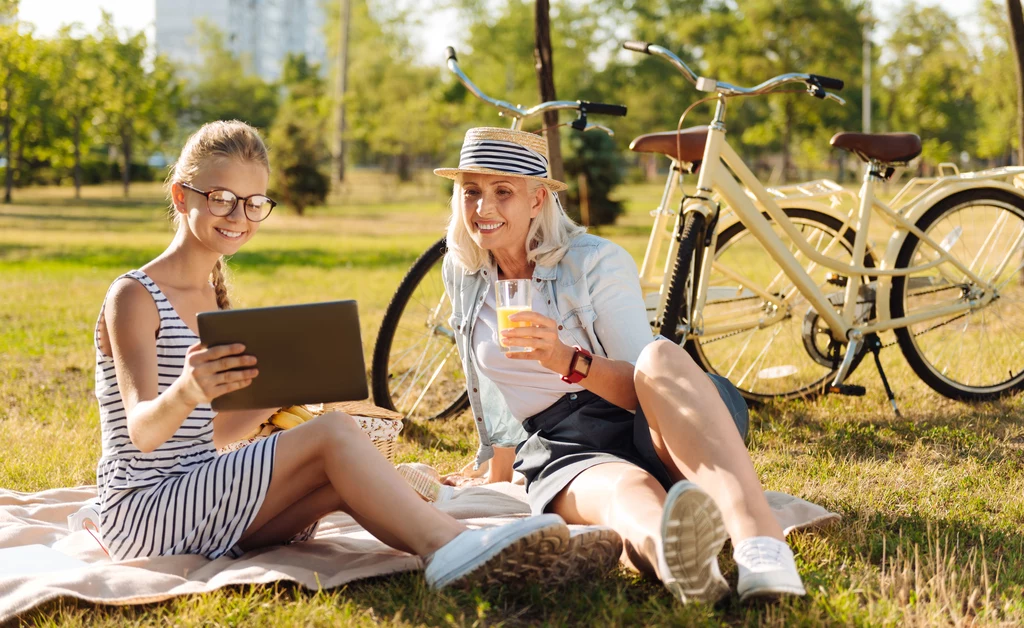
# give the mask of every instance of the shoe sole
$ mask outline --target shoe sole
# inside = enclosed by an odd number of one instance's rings
[[[564,554],[569,544],[569,530],[562,522],[542,527],[518,538],[478,565],[456,579],[443,585],[463,589],[496,585],[519,585],[535,582],[548,582],[542,579],[551,574],[551,565]]]
[[[806,590],[802,588],[782,587],[775,586],[773,587],[753,588],[740,594],[740,602],[743,603],[771,602],[779,600],[785,597],[800,597],[806,595]]]
[[[668,571],[674,581],[666,583],[666,587],[683,602],[716,602],[729,593],[729,585],[716,569],[719,554],[728,537],[721,514],[711,497],[691,483],[676,483],[668,495],[662,522],[662,534],[663,552]]]
[[[622,553],[623,545],[620,535],[610,528],[597,528],[584,531],[570,536],[568,546],[565,552],[557,556],[543,576],[545,582],[560,585],[588,577],[606,574],[618,565]]]

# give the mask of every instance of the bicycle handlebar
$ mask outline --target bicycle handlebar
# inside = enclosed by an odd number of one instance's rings
[[[446,66],[475,97],[497,108],[500,115],[521,119],[529,118],[549,111],[566,110],[577,110],[584,114],[589,113],[618,116],[626,116],[627,108],[621,105],[588,102],[580,100],[574,101],[551,101],[542,103],[527,109],[488,96],[466,76],[459,66],[455,49],[450,46],[446,48]],[[599,129],[613,135],[609,128],[599,125],[587,123],[583,130]]]
[[[822,99],[834,100],[841,104],[845,104],[845,100],[834,94],[825,91],[825,88],[838,90],[843,88],[844,84],[842,80],[818,75],[801,73],[790,73],[777,76],[753,87],[745,88],[699,76],[683,61],[676,55],[662,46],[645,42],[630,41],[623,44],[623,48],[630,50],[664,58],[677,68],[699,91],[713,92],[726,96],[749,96],[765,94],[786,83],[802,82],[806,85],[810,94]]]

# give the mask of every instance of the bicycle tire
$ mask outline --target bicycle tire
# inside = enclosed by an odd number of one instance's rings
[[[702,336],[689,338],[684,346],[704,371],[729,377],[748,401],[758,403],[772,399],[813,398],[823,393],[823,385],[831,381],[835,373],[834,369],[822,370],[820,376],[805,384],[797,386],[790,390],[775,391],[768,393],[759,391],[732,372],[715,363],[705,347],[716,341]],[[838,234],[844,223],[833,216],[813,209],[790,207],[781,209],[797,226],[814,228],[823,233]],[[730,246],[737,242],[742,242],[742,237],[750,232],[742,222],[736,222],[719,232],[716,253],[716,260],[728,251]],[[844,231],[841,244],[847,254],[852,252],[856,234],[851,228]],[[870,253],[866,252],[862,262],[865,267],[875,267],[875,262]],[[864,355],[863,351],[855,359],[851,373],[860,365]],[[760,243],[756,241],[750,245],[759,252],[767,255]],[[770,214],[762,213],[766,219],[771,220]],[[705,304],[705,313],[711,304]],[[742,338],[741,334],[737,332],[736,338]],[[716,283],[713,275],[710,283]],[[868,276],[867,281],[874,279]]]
[[[659,333],[677,344],[682,343],[677,330],[684,316],[683,309],[687,294],[686,285],[692,269],[695,250],[699,243],[703,245],[703,235],[707,216],[698,212],[688,212],[685,217],[670,282],[667,291],[666,303],[661,322]]]
[[[1016,266],[1012,256],[1024,255],[1024,248],[1019,243],[1017,250],[1005,251],[1011,272],[1005,279],[1000,275],[991,280],[1005,283],[999,299],[982,308],[971,310],[938,323],[933,319],[912,326],[895,329],[898,345],[913,370],[930,388],[947,397],[965,401],[988,401],[1024,389],[1024,287],[1021,276],[1024,259]],[[991,189],[975,189],[957,193],[939,201],[923,213],[916,226],[951,254],[966,253],[965,265],[984,278],[991,253],[982,256],[982,248],[973,254],[969,244],[977,241],[997,252],[1003,244],[1016,241],[1024,231],[1024,199],[1006,191]],[[970,284],[965,276],[960,285],[936,276],[937,269],[915,276],[894,277],[890,310],[893,319],[914,313],[907,303],[912,298],[922,307],[938,307],[944,303],[927,303],[935,298],[947,298],[946,304],[969,300]],[[915,257],[920,239],[911,232],[902,245],[895,264],[896,268],[912,267],[924,261]],[[1006,331],[996,341],[990,342],[983,337],[990,321],[1001,314],[1015,317],[1007,324],[1003,316],[993,321],[993,329]],[[1008,216],[996,232],[995,227],[986,230],[984,219],[990,214],[979,210],[986,208],[997,209],[995,222],[999,224],[1002,211]],[[935,363],[951,352],[956,352],[956,357],[947,363]],[[974,220],[965,222],[966,215],[956,215],[973,208]],[[1004,367],[1009,377],[1001,381]],[[1008,337],[1016,332],[1017,342]],[[982,384],[986,376],[994,379]],[[1011,229],[1004,233],[1007,223]],[[979,260],[980,266],[971,269]]]
[[[430,247],[417,259],[401,281],[385,312],[373,351],[371,371],[371,385],[374,402],[378,406],[400,412],[406,411],[396,406],[391,385],[392,379],[392,352],[394,341],[399,329],[399,324],[415,291],[432,270],[439,270],[446,251],[446,238],[441,238]],[[451,401],[444,400],[433,410],[423,416],[427,420],[437,420],[449,418],[458,414],[469,407],[468,395],[462,380],[461,394],[452,397]],[[447,325],[447,319],[437,323]]]

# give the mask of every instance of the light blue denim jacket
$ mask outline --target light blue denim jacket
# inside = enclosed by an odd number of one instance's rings
[[[578,345],[595,355],[635,363],[643,348],[653,340],[639,281],[636,263],[621,246],[587,233],[573,238],[566,253],[555,267],[536,266],[533,275],[534,287],[558,311],[560,339],[567,345]],[[443,261],[443,281],[454,310],[450,320],[466,377],[470,403],[480,440],[476,461],[478,466],[493,457],[493,446],[514,447],[527,438],[526,432],[511,414],[497,386],[479,372],[475,363],[472,336],[479,312],[497,272],[493,261],[488,269],[469,272],[449,255]]]

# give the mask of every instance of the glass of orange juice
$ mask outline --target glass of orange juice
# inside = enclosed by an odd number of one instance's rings
[[[531,301],[531,279],[509,279],[496,281],[496,297],[498,328],[498,342],[503,352],[527,352],[532,350],[528,347],[507,346],[501,334],[502,330],[518,327],[529,327],[531,323],[510,321],[509,317],[515,313],[532,310]]]

